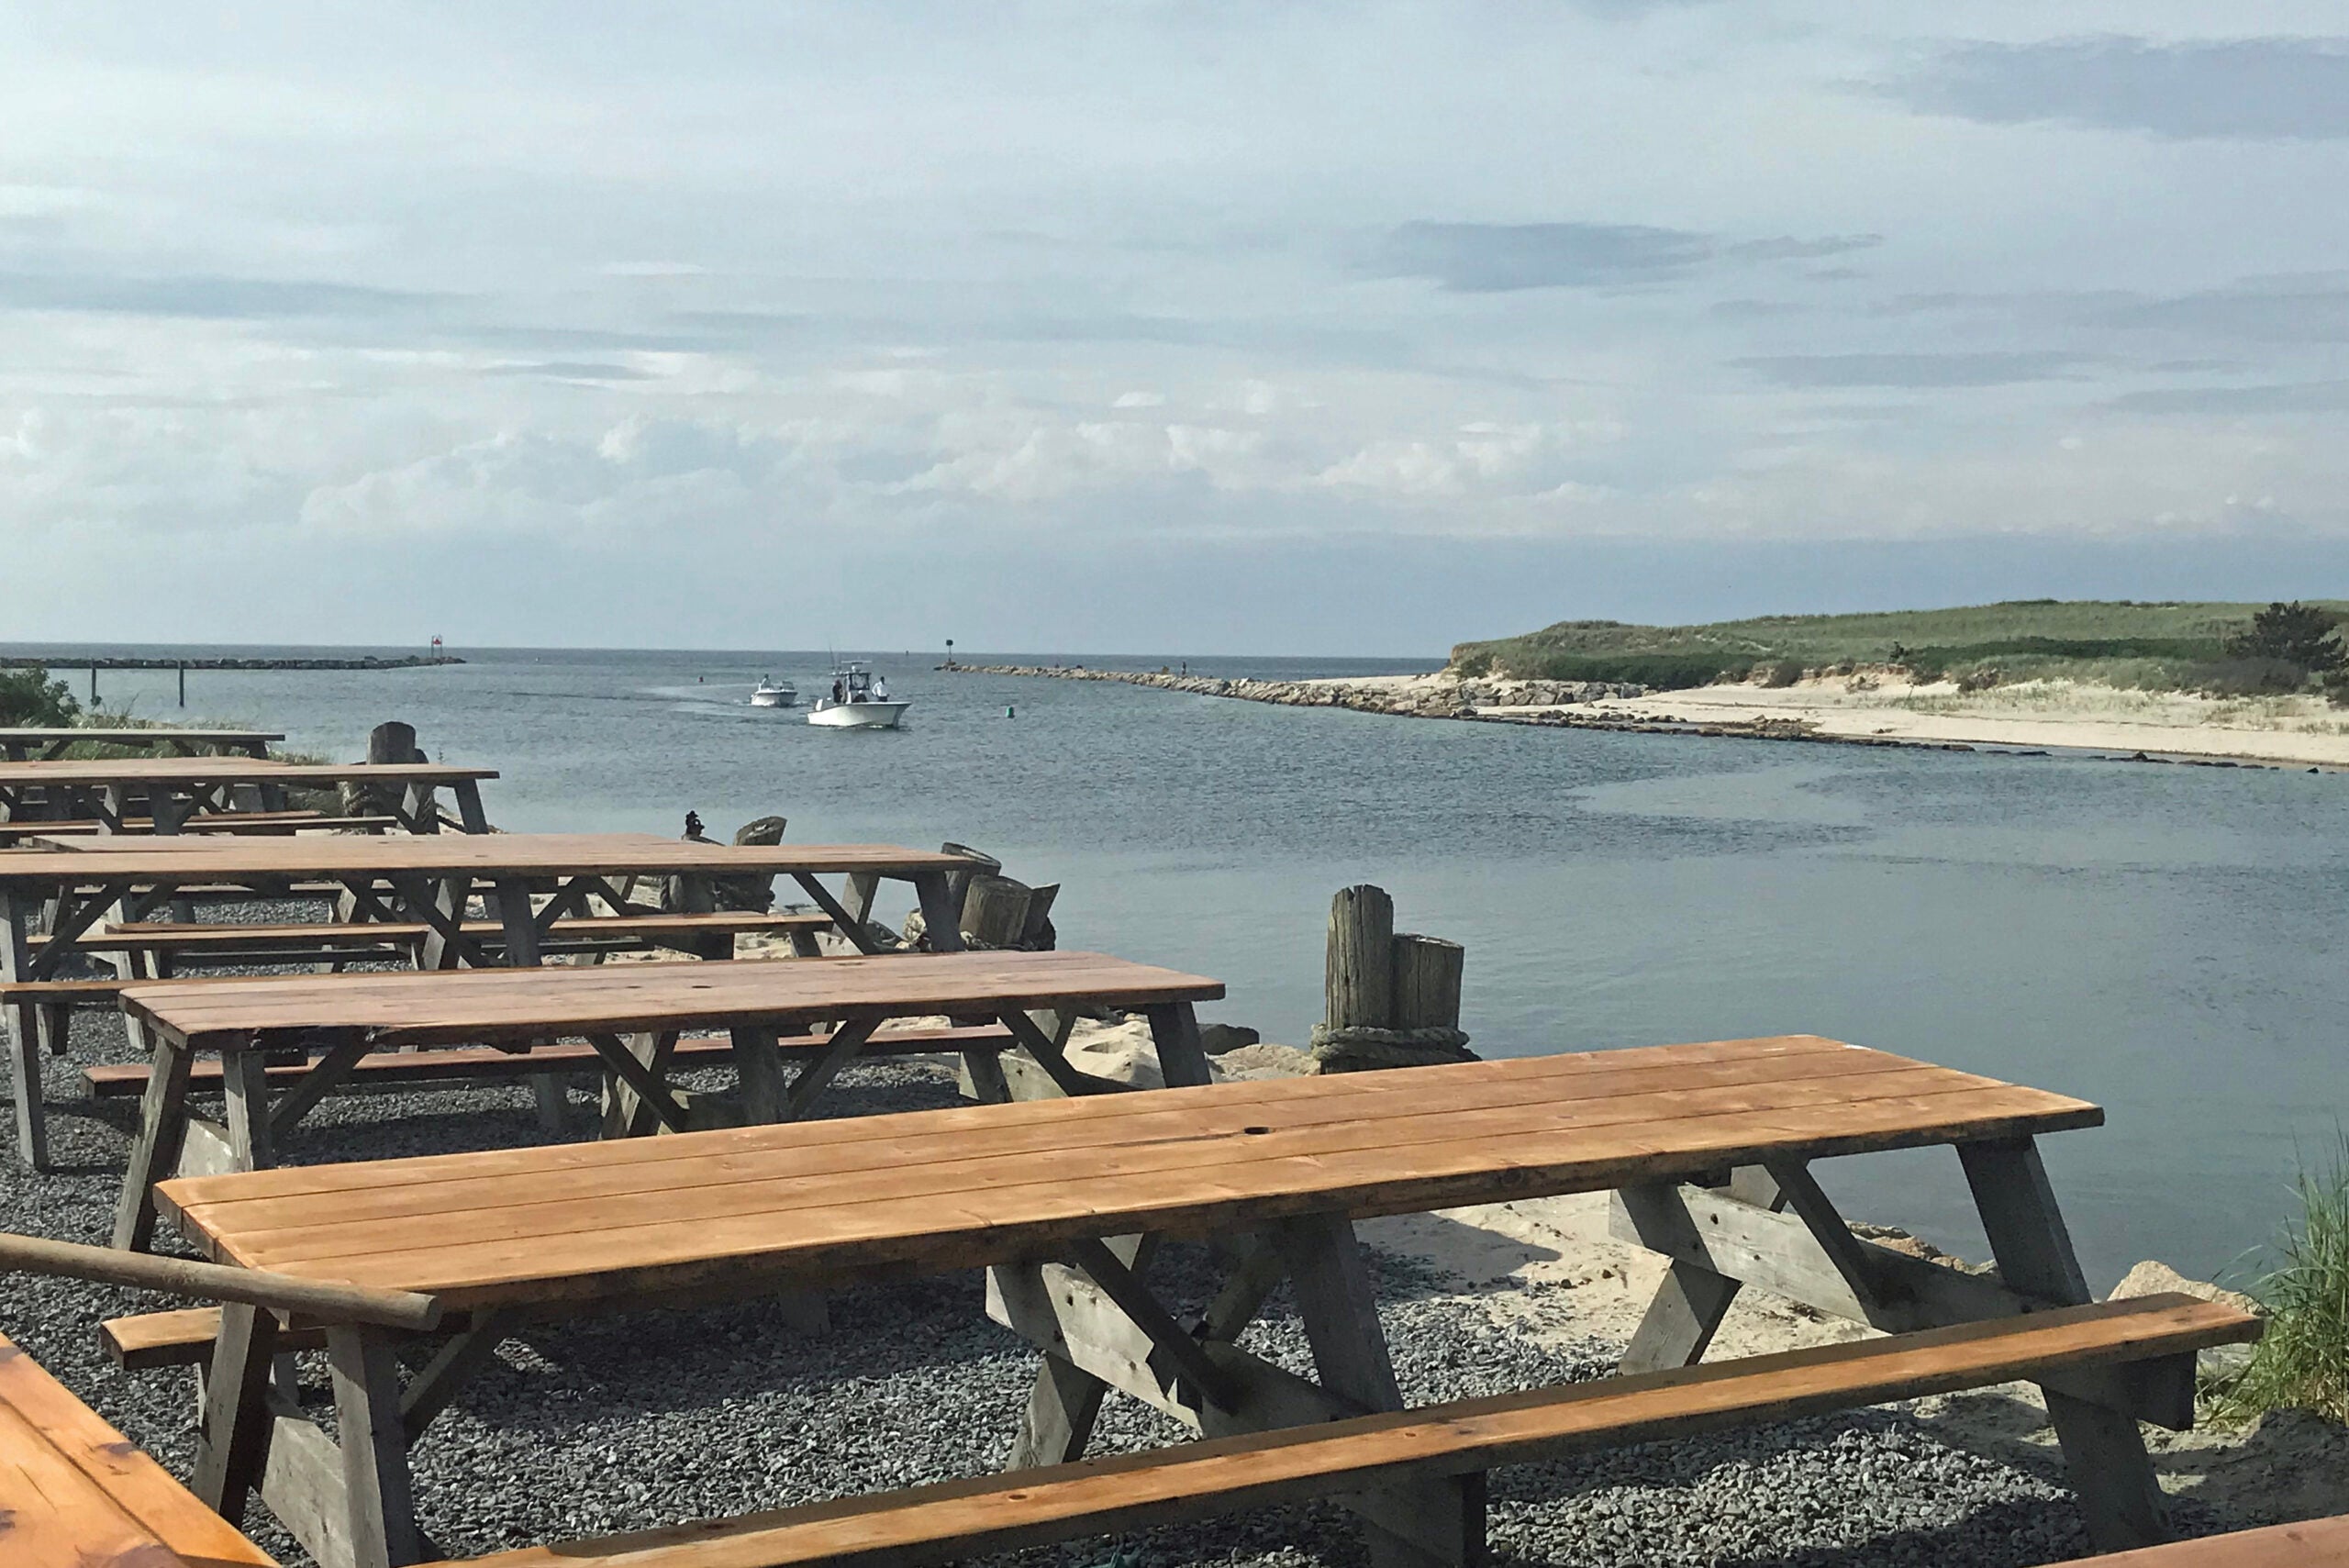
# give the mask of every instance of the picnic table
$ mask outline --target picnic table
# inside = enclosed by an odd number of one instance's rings
[[[243,888],[266,898],[328,887],[338,891],[342,918],[388,928],[422,926],[419,966],[535,965],[553,929],[601,900],[618,917],[650,917],[661,911],[629,895],[638,878],[674,883],[678,913],[714,915],[720,880],[789,874],[859,951],[875,951],[865,926],[874,886],[884,878],[911,882],[937,947],[960,945],[947,878],[972,864],[965,857],[885,845],[720,845],[638,834],[478,834],[313,835],[189,842],[165,836],[111,836],[75,840],[73,846],[0,852],[0,1013],[11,1049],[20,1145],[38,1169],[45,1149],[35,1053],[43,1036],[60,1045],[53,1012],[75,986],[93,986],[111,1002],[123,983],[60,981],[79,957],[99,957],[126,973],[131,961],[106,945],[194,889]],[[494,942],[464,915],[476,891],[484,897],[499,938]],[[731,952],[731,936],[714,929],[704,938],[706,957]],[[128,1019],[133,1046],[149,1049],[142,1023]],[[837,897],[818,877],[846,876],[846,893]],[[32,928],[45,908],[48,930],[36,946]]]
[[[156,750],[169,754],[239,753],[258,758],[266,756],[269,744],[284,740],[283,733],[220,728],[105,728],[0,727],[0,760],[14,762],[53,759],[76,743],[93,743],[132,750]]]
[[[1060,1091],[1092,1095],[1124,1088],[1071,1067],[1060,1049],[1065,1031],[1038,1024],[1031,1012],[1070,1018],[1087,1006],[1144,1014],[1169,1083],[1207,1083],[1193,1004],[1222,996],[1219,982],[1097,953],[952,952],[911,958],[746,961],[717,965],[651,964],[166,982],[125,990],[121,1006],[153,1041],[154,1060],[118,1209],[118,1239],[142,1245],[152,1227],[152,1185],[186,1162],[199,1171],[248,1170],[272,1163],[272,1141],[370,1062],[397,1069],[417,1060],[387,1061],[384,1052],[483,1042],[527,1051],[552,1040],[583,1039],[629,1094],[629,1107],[607,1121],[607,1135],[691,1130],[696,1118],[666,1079],[687,1031],[723,1033],[740,1088],[739,1115],[754,1124],[802,1118],[845,1065],[878,1044],[874,1031],[890,1020],[937,1016],[996,1021],[1001,1029],[963,1054],[978,1098],[1012,1097],[996,1046],[1017,1041]],[[217,1129],[189,1114],[186,1093],[196,1055],[220,1054],[228,1120]],[[299,1070],[273,1082],[266,1065],[290,1052]]]
[[[1813,1037],[1795,1036],[1018,1102],[609,1142],[172,1179],[160,1187],[166,1214],[211,1259],[302,1279],[430,1295],[462,1327],[404,1385],[396,1332],[360,1324],[328,1327],[340,1440],[268,1394],[279,1320],[251,1308],[223,1308],[206,1385],[197,1490],[233,1521],[255,1490],[320,1559],[374,1568],[419,1559],[407,1451],[505,1335],[528,1319],[676,1306],[974,1267],[988,1270],[988,1312],[1043,1352],[1005,1476],[509,1555],[518,1564],[701,1562],[931,1561],[1332,1492],[1370,1521],[1375,1562],[1464,1563],[1482,1551],[1482,1472],[1491,1464],[2027,1378],[2041,1383],[2092,1534],[2105,1550],[2162,1539],[2162,1508],[2136,1419],[2191,1424],[2195,1347],[2256,1333],[2252,1318],[2184,1297],[2092,1306],[2034,1139],[2102,1121],[2092,1104]],[[1402,1407],[1353,1220],[1610,1188],[1623,1229],[1674,1262],[1615,1379],[1392,1415]],[[1953,1145],[2000,1267],[1997,1279],[1938,1267],[1854,1237],[1810,1171],[1819,1159]],[[1892,1337],[1694,1369],[1742,1283],[1891,1331]],[[1104,1393],[1114,1387],[1218,1441],[1076,1466]],[[1214,1239],[1231,1272],[1202,1318],[1180,1322],[1145,1275],[1154,1237]],[[1291,1283],[1319,1376],[1299,1379],[1234,1343],[1282,1278]]]
[[[79,824],[101,833],[179,833],[195,817],[232,828],[236,814],[256,812],[282,817],[286,830],[302,823],[288,811],[286,791],[295,787],[372,786],[393,824],[415,833],[438,833],[442,824],[435,791],[446,787],[457,802],[459,825],[468,833],[488,832],[477,784],[499,775],[493,770],[429,763],[290,763],[262,756],[230,755],[69,760],[0,762],[0,824],[68,827]]]

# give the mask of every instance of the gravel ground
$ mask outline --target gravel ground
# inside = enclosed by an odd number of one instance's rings
[[[514,1340],[418,1445],[413,1462],[424,1527],[451,1554],[741,1512],[994,1469],[1024,1401],[1034,1362],[1018,1340],[985,1318],[975,1275],[847,1292],[833,1301],[834,1333],[814,1340],[791,1331],[767,1304],[533,1328]],[[1497,1472],[1489,1488],[1493,1561],[1502,1564],[2028,1565],[2086,1552],[2075,1505],[2055,1474],[2026,1472],[1940,1445],[1899,1412],[1877,1411]],[[1620,1348],[1595,1341],[1554,1351],[1498,1333],[1475,1299],[1411,1260],[1379,1255],[1384,1319],[1407,1398],[1415,1403],[1603,1375]],[[95,1349],[98,1318],[169,1303],[78,1281],[0,1277],[0,1327],[134,1440],[185,1476],[193,1452],[187,1373],[121,1374]],[[0,1177],[0,1213],[7,1229],[104,1243],[136,1106],[83,1097],[80,1065],[128,1059],[118,1019],[90,1014],[75,1019],[72,1054],[45,1063],[57,1173],[30,1179],[10,1160]],[[519,1087],[340,1097],[314,1114],[281,1153],[291,1163],[539,1142],[528,1093]],[[1273,1511],[1130,1538],[1122,1548],[1140,1563],[1352,1565],[1367,1560],[1349,1516],[1328,1507]],[[952,1103],[952,1081],[920,1062],[852,1068],[822,1106],[825,1115],[863,1115]],[[1173,1441],[1179,1429],[1132,1402],[1113,1398],[1103,1412],[1097,1451]],[[1297,1371],[1310,1370],[1301,1331],[1278,1296],[1246,1342]],[[1212,1280],[1203,1252],[1168,1248],[1151,1275],[1170,1298],[1204,1299]],[[1109,1551],[1097,1541],[1011,1560],[1035,1565],[1099,1563]],[[290,1565],[310,1561],[256,1508],[256,1537]],[[2191,1502],[2178,1502],[2181,1527],[2199,1534],[2222,1523]],[[573,1136],[591,1129],[582,1095]],[[323,1368],[309,1366],[305,1385],[322,1390]]]

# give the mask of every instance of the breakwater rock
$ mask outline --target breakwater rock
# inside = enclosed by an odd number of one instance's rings
[[[114,655],[61,655],[48,657],[0,656],[0,668],[129,669],[184,669],[194,671],[373,671],[462,664],[466,661],[452,655],[362,656],[354,658],[246,657],[165,657]]]
[[[1340,708],[1393,716],[1636,733],[1802,741],[1962,751],[1976,749],[1967,743],[1845,736],[1822,731],[1809,717],[1767,717],[1747,721],[1690,721],[1616,708],[1575,709],[1575,705],[1648,695],[1647,687],[1629,683],[1461,679],[1446,673],[1430,676],[1359,682],[1283,681],[1078,666],[955,664],[938,666],[944,673],[1109,682],[1204,695],[1296,706]]]

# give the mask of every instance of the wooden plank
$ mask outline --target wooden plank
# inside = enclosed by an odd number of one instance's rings
[[[816,1216],[829,1203],[871,1207],[885,1199],[977,1204],[1005,1221],[1041,1164],[1106,1187],[1172,1196],[1190,1182],[1228,1196],[1270,1190],[1315,1170],[1386,1168],[1399,1182],[1433,1171],[1483,1172],[1503,1186],[1550,1162],[1645,1158],[1698,1169],[1742,1138],[1808,1147],[1818,1139],[1874,1144],[1940,1141],[1980,1116],[2043,1110],[2035,1091],[1967,1088],[1925,1096],[1938,1070],[1913,1069],[1866,1077],[1654,1093],[1577,1104],[1569,1095],[1525,1096],[1481,1112],[1442,1104],[1441,1096],[1333,1095],[1330,1104],[1291,1105],[1286,1117],[1234,1085],[1128,1096],[1163,1107],[1160,1114],[1067,1128],[1015,1122],[1009,1115],[957,1127],[969,1111],[856,1119],[857,1136],[750,1139],[705,1133],[658,1161],[552,1160],[542,1151],[497,1151],[523,1158],[432,1157],[433,1162],[381,1162],[363,1168],[308,1167],[265,1184],[250,1176],[223,1183],[173,1182],[173,1202],[273,1254],[301,1253],[300,1232],[312,1226],[369,1248],[392,1242],[402,1224],[442,1245],[456,1242],[446,1228],[451,1215],[486,1221],[507,1206],[529,1213],[547,1236],[550,1201],[595,1205],[594,1228],[621,1226],[638,1214],[690,1213],[702,1221],[761,1212],[788,1185],[791,1209]],[[1199,1105],[1167,1106],[1176,1094],[1197,1095]],[[1450,1069],[1430,1068],[1410,1075],[1423,1080]]]
[[[214,876],[312,877],[392,873],[562,876],[659,876],[704,873],[714,876],[865,872],[903,877],[956,858],[890,845],[722,845],[636,834],[489,834],[172,840],[150,836],[78,840],[72,849],[21,851],[0,860],[0,875],[52,884],[85,881],[102,865],[105,874],[142,882],[191,876],[196,864]]]
[[[422,1220],[517,1203],[536,1206],[551,1196],[596,1201],[614,1220],[633,1202],[674,1205],[685,1192],[705,1216],[763,1198],[762,1184],[789,1182],[800,1206],[979,1193],[1036,1179],[1030,1166],[1041,1162],[1097,1180],[1198,1173],[1246,1184],[1258,1162],[1385,1153],[1402,1175],[1426,1161],[1452,1162],[1462,1148],[1487,1144],[1484,1162],[1504,1171],[1522,1157],[1564,1152],[1578,1139],[1596,1153],[1621,1147],[1587,1140],[1662,1125],[1696,1131],[1709,1150],[1710,1122],[1748,1128],[1757,1116],[1807,1115],[1829,1131],[1844,1117],[1888,1104],[1905,1127],[1923,1113],[1909,1097],[1883,1101],[1810,1084],[1652,1095],[1576,1107],[1551,1100],[1480,1112],[1387,1106],[1376,1116],[1348,1106],[1295,1106],[1275,1120],[1272,1107],[1244,1101],[1209,1119],[1194,1107],[1074,1129],[1014,1125],[951,1131],[933,1123],[865,1118],[867,1137],[750,1145],[736,1138],[678,1146],[666,1161],[471,1162],[468,1156],[436,1156],[431,1166],[374,1162],[366,1171],[320,1166],[266,1188],[243,1177],[229,1190],[183,1183],[179,1189],[194,1205],[234,1204],[236,1228],[250,1234],[297,1227],[314,1213],[348,1224]],[[1911,1085],[1914,1073],[1865,1079],[1877,1092]],[[1501,1137],[1517,1140],[1505,1151],[1488,1148]],[[1971,1093],[1949,1098],[1976,1104]]]
[[[420,1044],[562,1034],[648,1032],[761,1022],[796,1026],[808,1021],[930,1015],[990,1015],[1083,1001],[1130,1006],[1220,997],[1224,987],[1211,979],[1098,954],[1070,952],[966,952],[920,958],[843,958],[817,963],[793,959],[687,965],[656,964],[325,976],[288,975],[132,986],[122,995],[127,1014],[149,1028],[189,1042],[275,1029],[354,1029],[383,1043]]]
[[[314,1225],[248,1234],[231,1209],[184,1203],[168,1183],[161,1190],[184,1229],[218,1256],[303,1275],[442,1291],[452,1305],[596,1296],[761,1273],[793,1276],[809,1285],[884,1267],[941,1270],[983,1264],[1085,1237],[1155,1229],[1198,1235],[1323,1210],[1362,1215],[1410,1212],[1621,1185],[1792,1149],[1820,1156],[1948,1141],[1951,1135],[1920,1129],[1916,1101],[1826,1110],[1811,1118],[1727,1118],[1713,1137],[1662,1151],[1636,1127],[1608,1135],[1567,1134],[1497,1153],[1489,1139],[1408,1151],[1379,1149],[1255,1161],[1235,1173],[1207,1166],[1088,1179],[1066,1162],[1000,1161],[982,1201],[949,1204],[931,1192],[873,1202],[792,1206],[795,1191],[772,1184],[764,1199],[720,1187],[726,1215],[706,1218],[690,1194],[643,1206],[633,1222],[599,1227],[590,1205],[550,1190],[533,1209],[508,1203],[464,1220],[470,1240],[385,1243],[378,1236],[388,1228],[445,1237],[452,1219],[332,1224],[322,1211]],[[1970,1095],[1971,1114],[1953,1119],[1961,1135],[2034,1125],[2027,1107],[1990,1107]],[[213,1178],[211,1190],[234,1201],[234,1176]]]
[[[2321,1568],[2349,1562],[2349,1515],[2328,1518],[2212,1536],[2079,1561],[2094,1562],[2098,1568]]]
[[[378,1051],[359,1057],[350,1075],[358,1082],[421,1082],[529,1075],[551,1070],[593,1069],[601,1060],[585,1042],[566,1041],[539,1045],[522,1053],[494,1049]],[[1008,1033],[993,1026],[878,1030],[859,1053],[864,1056],[921,1055],[1008,1049],[1011,1042]],[[95,1098],[134,1097],[142,1092],[151,1070],[146,1063],[96,1064],[83,1069],[84,1080]],[[679,1040],[674,1054],[679,1065],[718,1065],[728,1060],[731,1049],[723,1038],[696,1037]],[[272,1088],[290,1089],[305,1081],[321,1056],[298,1062],[271,1062],[266,1073]],[[191,1087],[198,1092],[219,1088],[224,1074],[219,1058],[195,1061],[191,1069]],[[788,1058],[820,1050],[828,1036],[803,1036],[780,1040],[775,1047]],[[283,1118],[283,1108],[273,1116],[273,1127]]]
[[[145,1313],[102,1320],[97,1330],[101,1348],[113,1362],[128,1371],[146,1371],[162,1367],[200,1364],[207,1359],[219,1330],[220,1310],[217,1306]],[[281,1324],[277,1345],[280,1351],[323,1349],[324,1330],[317,1328],[286,1329]]]
[[[150,1457],[132,1444],[13,1344],[0,1337],[0,1507],[12,1510],[14,1527],[0,1536],[0,1554],[15,1568],[78,1568],[84,1563],[117,1560],[107,1551],[103,1516],[113,1510],[137,1532],[119,1546],[125,1562],[137,1548],[171,1553],[192,1568],[276,1568],[273,1560],[203,1504]],[[38,1549],[47,1529],[31,1521],[31,1513],[47,1507],[73,1523],[65,1551],[51,1556]],[[100,1507],[85,1512],[76,1500],[98,1502]]]
[[[314,946],[337,944],[371,945],[420,941],[432,929],[423,922],[325,922],[252,925],[209,923],[144,922],[129,926],[115,926],[78,939],[74,945],[86,951],[201,951],[210,948],[258,948],[269,945]],[[554,921],[546,934],[551,939],[576,936],[635,940],[672,936],[829,929],[829,919],[815,914],[718,912],[709,914],[639,917],[583,917]],[[501,939],[505,930],[500,921],[469,920],[460,926],[464,934],[479,939]],[[47,944],[37,937],[30,945],[37,949]]]
[[[852,1129],[832,1122],[791,1140],[712,1134],[639,1158],[584,1152],[496,1151],[351,1167],[314,1166],[267,1180],[245,1176],[229,1192],[183,1183],[178,1189],[192,1205],[233,1204],[239,1230],[284,1229],[324,1202],[337,1220],[355,1223],[426,1217],[496,1207],[514,1192],[537,1200],[536,1182],[565,1196],[606,1202],[696,1188],[715,1203],[726,1184],[789,1182],[810,1202],[827,1179],[843,1196],[868,1199],[882,1193],[929,1194],[997,1184],[1011,1161],[1041,1162],[1099,1174],[1236,1165],[1247,1160],[1468,1140],[1497,1131],[1553,1137],[1677,1118],[1807,1108],[1835,1112],[1919,1084],[1916,1072],[1858,1078],[1660,1093],[1575,1103],[1567,1095],[1526,1093],[1484,1112],[1444,1103],[1447,1096],[1336,1095],[1284,1104],[1246,1094],[1241,1085],[1219,1086],[1210,1103],[1169,1104],[1169,1093],[1132,1102],[1147,1115],[1056,1123],[1007,1112],[922,1113],[922,1120],[861,1119]]]
[[[1431,1477],[1464,1475],[1514,1462],[1711,1432],[2011,1381],[2052,1366],[2186,1353],[2241,1336],[2254,1321],[2220,1306],[2173,1296],[2079,1308],[1993,1327],[1979,1326],[1749,1358],[1736,1362],[1448,1404],[806,1507],[730,1521],[684,1526],[595,1541],[522,1549],[476,1560],[470,1568],[779,1568],[821,1562],[845,1568],[911,1568],[1085,1537],[1123,1532],[1351,1491],[1374,1492]]]

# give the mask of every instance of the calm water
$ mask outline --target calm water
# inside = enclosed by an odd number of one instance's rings
[[[1231,1000],[1205,1013],[1301,1044],[1319,1011],[1323,921],[1334,888],[1374,880],[1396,895],[1399,924],[1467,943],[1466,1026],[1482,1051],[1507,1054],[1808,1030],[2089,1097],[2109,1107],[2109,1127],[2049,1139],[2046,1152],[2087,1263],[2100,1286],[2146,1255],[2208,1274],[2267,1236],[2287,1210],[2296,1149],[2325,1156],[2344,1108],[2342,1023],[2349,1015],[2349,776],[1529,730],[1262,706],[1105,684],[935,675],[931,657],[874,656],[913,710],[902,733],[840,734],[744,706],[750,684],[769,670],[817,689],[822,655],[504,651],[451,669],[379,673],[192,673],[189,715],[264,723],[304,749],[351,758],[379,718],[408,719],[435,760],[499,767],[485,794],[493,820],[510,828],[677,831],[689,806],[722,835],[753,815],[786,814],[795,840],[976,843],[1027,880],[1065,884],[1055,916],[1064,940],[1220,976]],[[1848,1161],[1823,1173],[1854,1216],[1909,1227],[1979,1253],[1954,1159],[1944,1152]],[[170,673],[105,673],[100,690],[151,717],[176,718]],[[1197,671],[1296,675],[1395,669],[1379,663],[1193,660]]]

